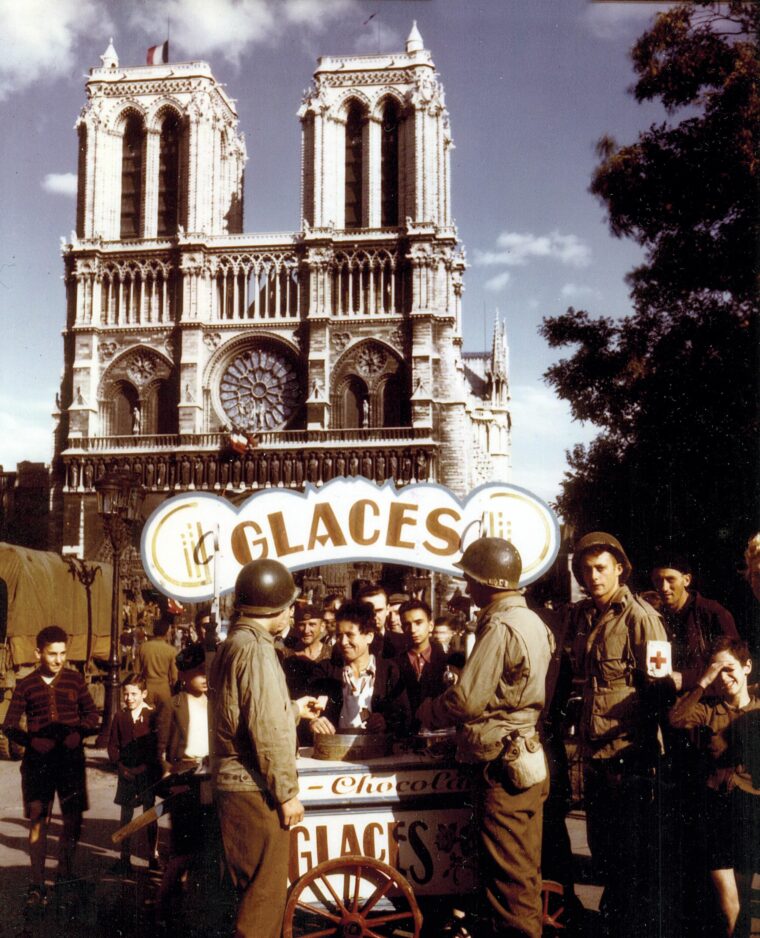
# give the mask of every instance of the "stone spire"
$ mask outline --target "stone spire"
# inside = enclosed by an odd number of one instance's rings
[[[412,53],[424,50],[423,40],[417,26],[416,21],[413,21],[413,25],[409,35],[407,38],[405,48],[407,53]]]
[[[492,343],[491,368],[491,373],[496,377],[506,379],[508,375],[508,350],[506,330],[506,322],[500,320],[499,313],[497,309],[494,323]]]
[[[103,68],[118,68],[119,64],[119,59],[113,44],[113,39],[112,36],[109,40],[109,44],[106,50],[100,57]]]

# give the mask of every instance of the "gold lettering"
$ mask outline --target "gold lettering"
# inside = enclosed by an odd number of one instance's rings
[[[406,517],[406,512],[416,512],[419,506],[412,503],[395,502],[390,505],[386,544],[391,547],[414,549],[415,545],[413,542],[405,541],[401,540],[402,528],[407,525],[412,525],[416,524],[416,519],[411,517]]]
[[[349,514],[349,527],[350,535],[353,541],[360,545],[367,546],[375,543],[378,539],[380,531],[376,531],[372,534],[368,536],[365,531],[366,515],[367,509],[371,509],[374,516],[377,517],[380,513],[378,505],[370,499],[359,499],[351,508]]]
[[[452,555],[458,551],[460,543],[460,535],[456,530],[439,522],[442,516],[448,516],[455,522],[461,522],[461,515],[453,509],[445,507],[432,510],[426,520],[427,531],[434,537],[444,541],[444,548],[437,547],[428,541],[423,541],[423,546],[432,553],[441,556]]]
[[[290,545],[283,515],[283,512],[273,512],[267,516],[272,534],[275,548],[278,557],[285,556],[303,551],[303,545]]]
[[[231,546],[235,559],[242,565],[252,560],[268,557],[268,545],[265,537],[258,537],[252,540],[248,539],[247,528],[258,536],[262,535],[262,530],[255,521],[243,521],[233,529],[231,537]],[[254,557],[251,548],[260,548],[259,552]]]
[[[382,862],[385,862],[386,853],[383,848],[378,855],[375,837],[376,833],[380,835],[384,833],[382,824],[375,822],[370,822],[364,830],[363,839],[363,852],[365,856],[372,857]]]
[[[312,550],[317,542],[322,548],[330,540],[335,547],[345,546],[347,543],[334,512],[329,503],[316,503],[314,510],[308,543],[307,550]],[[320,522],[324,525],[325,533],[317,534]]]
[[[354,826],[350,824],[346,824],[343,828],[340,850],[340,856],[360,855],[361,851],[356,830]]]

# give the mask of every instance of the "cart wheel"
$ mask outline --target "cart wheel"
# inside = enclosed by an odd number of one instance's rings
[[[564,891],[562,885],[554,881],[544,880],[542,884],[542,922],[545,935],[552,935],[557,931],[564,930],[566,926],[562,919],[565,911],[564,902]]]
[[[284,916],[283,938],[389,938],[393,936],[419,938],[422,922],[422,916],[409,883],[397,870],[375,859],[353,855],[323,862],[300,878],[291,888]],[[305,901],[302,897],[309,889],[317,901]],[[377,908],[382,899],[383,908]]]

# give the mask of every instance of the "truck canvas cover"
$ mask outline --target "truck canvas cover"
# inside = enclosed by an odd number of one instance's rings
[[[110,646],[110,617],[112,578],[112,567],[108,564],[84,562],[53,553],[28,549],[0,542],[0,642],[8,642],[12,664],[16,667],[35,663],[35,639],[38,632],[47,625],[59,625],[69,634],[68,661],[86,661],[88,656],[88,633],[90,637],[90,657],[108,658]],[[93,581],[88,589],[82,580]]]

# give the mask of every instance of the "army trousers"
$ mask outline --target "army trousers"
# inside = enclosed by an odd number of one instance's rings
[[[504,937],[540,938],[542,932],[541,857],[543,806],[549,791],[549,778],[524,790],[517,789],[504,777],[500,762],[483,765],[476,787],[476,819],[479,841],[479,870],[482,895],[478,910],[478,934]]]
[[[236,921],[235,938],[280,938],[287,894],[287,887],[290,833],[282,828],[277,810],[260,791],[252,790],[238,791],[217,790],[216,796],[223,846],[228,870],[239,899]]]

